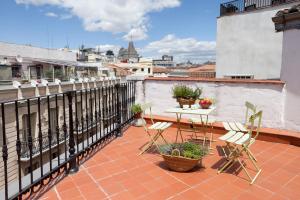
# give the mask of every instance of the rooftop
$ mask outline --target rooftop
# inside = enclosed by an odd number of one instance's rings
[[[214,147],[213,154],[205,157],[203,161],[204,168],[197,167],[194,171],[187,173],[182,173],[170,171],[163,162],[161,156],[153,151],[147,152],[139,157],[139,148],[143,146],[148,140],[143,128],[134,127],[130,127],[122,137],[116,139],[99,151],[90,159],[80,166],[80,170],[76,174],[68,176],[64,178],[41,197],[42,200],[51,199],[159,199],[266,199],[297,199],[300,194],[298,189],[300,186],[300,148],[292,145],[262,141],[257,141],[252,148],[263,170],[256,182],[252,186],[246,181],[246,177],[243,171],[240,171],[238,167],[225,173],[217,175],[217,169],[224,160],[219,150],[221,142],[214,142]],[[174,140],[176,131],[176,127],[171,127],[164,132],[164,136],[169,140]],[[190,133],[184,133],[185,137],[188,138]],[[219,132],[215,132],[214,137],[218,137]]]

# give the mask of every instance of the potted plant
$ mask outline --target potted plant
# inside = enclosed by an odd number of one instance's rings
[[[213,104],[213,100],[209,98],[203,98],[205,99],[200,99],[199,104],[200,105],[202,109],[209,109],[212,104]]]
[[[143,112],[142,107],[140,104],[134,104],[131,108],[131,110],[134,115],[134,117],[136,120],[134,125],[137,126],[143,126],[146,122],[143,120],[141,116]]]
[[[133,113],[135,118],[137,119],[141,118],[141,115],[143,111],[141,105],[139,104],[134,104],[131,108],[132,113]]]
[[[200,96],[202,92],[202,89],[198,88],[194,89],[185,85],[177,85],[172,88],[173,98],[176,98],[179,103],[181,108],[183,108],[183,105],[189,105],[190,108],[191,106],[191,105],[195,104],[196,98],[197,100]]]
[[[191,142],[186,142],[182,143],[179,143],[167,144],[159,146],[159,150],[165,162],[170,169],[174,171],[183,172],[189,171],[199,164],[202,166],[202,159],[207,153],[207,149],[202,146],[199,145]]]

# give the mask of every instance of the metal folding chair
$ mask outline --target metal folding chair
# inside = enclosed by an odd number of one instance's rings
[[[245,103],[246,108],[245,119],[243,124],[239,122],[223,122],[223,125],[224,127],[228,132],[222,136],[217,139],[221,140],[226,142],[226,144],[225,147],[222,147],[223,152],[226,158],[228,155],[225,149],[225,148],[230,151],[228,152],[230,153],[232,149],[232,146],[230,146],[230,142],[227,142],[225,141],[230,140],[228,141],[235,141],[240,138],[243,134],[240,133],[245,133],[249,131],[249,124],[250,126],[249,116],[255,114],[256,110],[256,106],[251,103],[247,101]],[[231,140],[228,139],[232,138],[231,139]]]
[[[149,136],[150,140],[142,149],[139,155],[143,154],[145,152],[149,149],[154,145],[159,149],[157,142],[160,137],[167,145],[168,143],[167,141],[162,134],[164,131],[172,125],[172,123],[168,122],[154,122],[152,112],[152,108],[151,110],[152,105],[151,103],[147,103],[141,106],[143,111],[142,115],[142,119],[144,119],[144,117],[147,111],[149,111],[150,121],[151,119],[151,124],[148,128],[146,123],[143,124],[144,129],[148,136]],[[155,130],[156,132],[153,137],[152,134],[151,136],[150,130]]]
[[[262,111],[260,111],[250,117],[250,125],[248,133],[237,132],[236,135],[239,135],[239,137],[232,136],[232,137],[226,140],[226,142],[231,144],[233,148],[229,155],[227,156],[228,160],[218,171],[218,173],[220,173],[229,168],[237,161],[245,172],[247,176],[250,180],[250,184],[253,184],[261,172],[261,168],[258,166],[257,161],[253,154],[250,150],[250,146],[254,143],[259,133],[261,126],[262,115]],[[243,157],[243,153],[245,153],[255,168],[256,172],[255,176],[253,178],[250,174],[241,159]],[[255,131],[256,135],[252,137]]]
[[[193,132],[192,138],[197,140],[199,138],[204,143],[202,144],[204,147],[207,141],[209,142],[209,148],[211,151],[212,147],[212,142],[214,142],[213,133],[213,124],[216,120],[214,118],[207,116],[209,115],[203,116],[201,114],[199,118],[190,118],[189,121],[190,121],[192,126]],[[197,123],[198,124],[201,126],[198,128],[196,128]],[[199,137],[198,133],[202,133],[201,137],[200,135]]]

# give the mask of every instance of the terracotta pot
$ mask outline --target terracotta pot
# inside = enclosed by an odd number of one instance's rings
[[[183,105],[189,105],[190,109],[191,107],[191,105],[195,104],[195,99],[189,99],[181,98],[177,98],[177,102],[178,102],[181,108],[183,108]]]
[[[141,114],[143,113],[137,113],[134,115],[135,119],[140,119],[141,118]]]

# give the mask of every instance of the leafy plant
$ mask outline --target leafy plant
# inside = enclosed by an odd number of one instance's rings
[[[172,88],[173,98],[181,98],[190,99],[190,98],[194,99],[198,99],[200,96],[202,92],[202,89],[198,88],[194,89],[185,85],[177,85]]]
[[[131,108],[131,110],[133,113],[134,114],[142,113],[143,112],[142,108],[140,104],[134,104]]]
[[[176,156],[179,156],[194,159],[199,159],[206,155],[208,151],[207,150],[207,149],[197,144],[190,142],[187,142],[183,143],[177,143],[161,145],[159,146],[159,150],[161,154]]]

